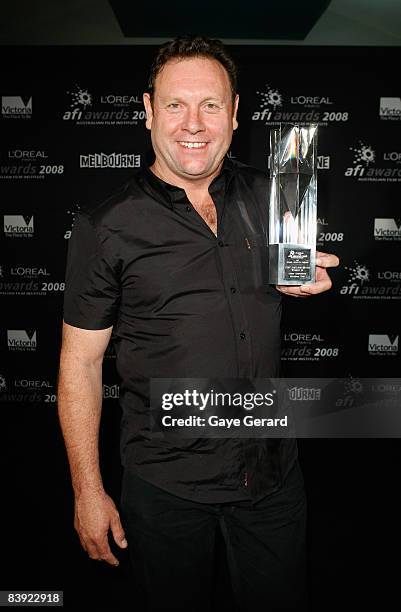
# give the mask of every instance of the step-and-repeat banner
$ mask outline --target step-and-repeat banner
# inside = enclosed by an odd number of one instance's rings
[[[283,374],[290,377],[347,377],[351,380],[350,393],[357,390],[359,377],[397,377],[401,371],[400,318],[401,294],[401,86],[397,75],[401,54],[396,48],[333,48],[245,47],[231,47],[239,68],[239,129],[235,132],[228,156],[267,170],[270,129],[282,122],[319,123],[318,226],[318,249],[339,255],[342,267],[332,272],[333,289],[325,295],[301,300],[285,298],[282,337]],[[55,406],[66,254],[76,212],[82,207],[103,199],[143,164],[151,147],[142,100],[155,47],[116,46],[100,47],[8,48],[0,77],[1,112],[0,169],[1,209],[0,254],[0,400],[5,404]],[[115,405],[119,392],[112,347],[108,347],[104,364],[104,397]]]

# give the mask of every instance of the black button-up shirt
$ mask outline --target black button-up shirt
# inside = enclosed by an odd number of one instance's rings
[[[145,167],[108,200],[76,217],[69,246],[64,304],[64,319],[67,324],[86,329],[102,329],[112,326],[118,372],[121,379],[120,399],[122,412],[120,451],[123,465],[151,483],[179,496],[203,502],[255,501],[278,488],[296,459],[296,441],[292,439],[183,439],[179,442],[155,437],[150,431],[149,404],[149,378],[218,378],[279,377],[281,300],[279,292],[268,284],[267,221],[268,179],[262,172],[226,158],[221,173],[211,183],[209,191],[217,210],[217,238],[190,203],[183,189],[167,184]]]

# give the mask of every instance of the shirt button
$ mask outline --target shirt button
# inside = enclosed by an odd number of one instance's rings
[[[241,332],[240,335],[241,340],[245,340],[246,338],[246,336],[245,332]]]
[[[218,243],[219,246],[222,247],[224,246],[224,242],[221,240],[219,240]]]
[[[231,287],[230,289],[231,293],[234,293],[232,294],[236,293],[237,289],[235,287]]]
[[[192,209],[191,206],[187,205],[186,207],[186,211],[189,212],[191,212]]]

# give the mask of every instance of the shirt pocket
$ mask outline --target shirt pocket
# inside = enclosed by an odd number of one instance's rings
[[[269,265],[268,246],[264,234],[249,233],[245,235],[233,245],[232,251],[236,267],[237,275],[241,289],[246,292],[265,292],[269,287]]]

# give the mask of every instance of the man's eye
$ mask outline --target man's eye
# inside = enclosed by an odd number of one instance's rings
[[[206,110],[211,111],[216,111],[220,108],[219,107],[217,104],[213,103],[207,103],[206,106]]]
[[[171,103],[167,105],[167,108],[169,108],[173,110],[174,110],[178,109],[180,105],[178,104],[180,103]]]

